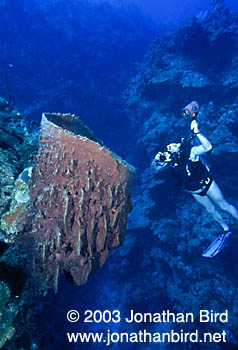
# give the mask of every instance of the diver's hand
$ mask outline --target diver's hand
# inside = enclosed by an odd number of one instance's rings
[[[161,160],[162,152],[158,152],[155,157],[151,164],[151,167],[154,172],[157,173],[161,171],[167,167],[168,166],[168,162],[163,161]]]
[[[154,159],[157,161],[159,161],[161,157],[162,152],[159,152],[156,154]]]
[[[196,134],[198,134],[199,133],[198,124],[196,120],[193,120],[191,123],[191,130]]]

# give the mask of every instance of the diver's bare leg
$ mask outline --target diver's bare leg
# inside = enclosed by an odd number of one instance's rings
[[[200,196],[196,194],[192,194],[196,201],[202,205],[203,206],[204,206],[208,213],[213,217],[215,221],[219,223],[223,229],[223,230],[227,231],[229,230],[229,226],[225,223],[219,212],[218,213],[214,205],[211,201],[207,196]]]
[[[207,193],[207,196],[217,205],[223,210],[227,212],[237,220],[238,220],[238,212],[236,208],[232,205],[227,202],[223,196],[222,192],[221,191],[215,181],[213,181]]]

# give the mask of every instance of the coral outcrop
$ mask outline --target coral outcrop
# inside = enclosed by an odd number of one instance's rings
[[[14,183],[14,188],[11,189],[11,198],[9,210],[4,213],[0,221],[1,225],[1,230],[5,231],[5,235],[2,239],[5,243],[14,242],[14,236],[18,233],[18,229],[17,225],[19,217],[23,213],[25,208],[25,204],[30,200],[29,193],[29,188],[28,184],[31,177],[32,171],[32,167],[28,167],[22,171],[17,178]]]
[[[8,101],[3,98],[0,98],[0,158],[0,215],[6,212],[9,208],[13,196],[13,192],[15,185],[15,180],[19,174],[24,168],[26,166],[32,164],[33,158],[37,148],[37,138],[36,131],[30,129],[23,115],[16,110]]]
[[[30,349],[31,340],[28,332],[30,319],[34,309],[32,300],[37,291],[30,287],[29,279],[26,283],[26,277],[22,270],[26,265],[27,259],[26,252],[20,251],[17,245],[13,245],[12,234],[19,231],[14,231],[16,220],[28,199],[28,187],[27,183],[29,179],[30,171],[37,148],[37,131],[30,128],[24,116],[15,109],[13,105],[3,98],[0,98],[0,207],[1,224],[0,231],[0,348],[7,349],[19,349],[19,343],[28,344]],[[27,167],[25,171],[22,170]]]
[[[40,283],[42,288],[53,288],[57,291],[59,275],[63,272],[76,284],[85,283],[91,273],[103,265],[110,250],[122,244],[126,230],[127,216],[131,209],[131,205],[129,189],[132,182],[133,168],[103,146],[81,122],[78,118],[69,114],[44,114],[42,118],[39,149],[29,186],[30,190],[29,194],[30,200],[26,207],[25,215],[21,215],[17,228],[22,232],[18,237],[20,241],[32,247],[32,267],[34,276]],[[71,132],[76,129],[76,133]]]

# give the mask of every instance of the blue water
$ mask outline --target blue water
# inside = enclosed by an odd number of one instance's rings
[[[200,255],[193,256],[189,247],[190,232],[193,226],[189,205],[190,197],[180,197],[179,189],[171,192],[172,185],[164,184],[161,189],[158,184],[151,193],[147,186],[143,171],[149,167],[152,156],[146,147],[148,141],[137,143],[143,133],[142,125],[151,115],[150,107],[144,108],[140,119],[135,111],[129,109],[122,97],[132,78],[143,69],[146,55],[153,40],[187,21],[189,16],[196,16],[211,9],[211,4],[209,0],[177,2],[173,0],[163,2],[135,0],[106,2],[98,1],[55,0],[9,1],[0,0],[0,36],[1,40],[0,71],[1,82],[0,96],[8,97],[4,78],[7,74],[13,104],[29,119],[39,125],[42,112],[72,112],[79,116],[107,146],[137,167],[132,195],[137,213],[129,226],[124,245],[111,253],[104,266],[92,276],[85,286],[73,286],[64,276],[60,281],[58,293],[51,291],[43,300],[39,297],[37,328],[32,330],[32,341],[40,350],[63,349],[106,349],[105,344],[68,344],[66,332],[97,331],[125,331],[136,332],[144,328],[153,332],[169,330],[172,325],[133,324],[129,326],[123,323],[68,323],[65,314],[71,309],[77,309],[81,314],[86,310],[120,310],[123,317],[132,309],[139,312],[154,312],[174,308],[179,302],[176,295],[183,283],[186,292],[195,281],[187,281],[188,271],[201,268],[205,282],[201,279],[201,288],[205,285],[203,293],[211,293],[210,300],[217,300],[201,307],[215,308],[219,307],[219,296],[224,299],[224,290],[229,290],[229,281],[232,281],[232,295],[237,287],[236,267],[238,263],[235,248],[238,242],[232,237],[233,249],[231,245],[222,257],[215,261],[211,271],[228,276],[216,295],[217,285],[210,275],[210,261],[203,261]],[[160,205],[145,207],[148,212],[145,216],[155,225],[166,216],[172,227],[167,233],[171,238],[168,248],[163,240],[159,241],[148,225],[136,226],[135,221],[140,221],[140,194],[147,190],[149,199]],[[174,271],[170,264],[166,262],[166,254],[172,254],[180,244],[179,240],[174,238],[172,220],[176,221],[179,214],[175,212],[179,205],[188,211],[183,239],[187,242],[188,248],[184,246],[179,258],[173,257],[176,268],[182,259],[185,269]],[[226,181],[232,171],[237,172],[230,152],[226,159],[230,168],[219,162],[213,164],[226,192],[233,204],[237,204],[233,189]],[[220,50],[230,51],[229,43],[224,39],[222,49],[212,47],[210,56],[200,60],[201,71],[205,72],[208,65],[213,67],[218,75],[220,67],[231,64],[232,54],[227,61],[219,61]],[[173,101],[176,91],[165,88],[165,95],[157,96],[157,91],[145,91],[141,98],[141,104],[161,99],[159,103],[172,102],[176,114],[180,110],[179,95]],[[107,349],[178,349],[177,345],[139,344],[122,344],[114,343]],[[200,298],[199,290],[192,291],[180,306],[181,312],[189,312],[190,299]],[[220,97],[228,104],[234,102],[237,89]],[[238,10],[237,2],[226,0],[227,6],[234,11]],[[194,43],[196,55],[202,54],[199,45],[203,45],[202,39],[198,46]],[[222,343],[221,349],[235,349],[235,343],[229,347]],[[170,287],[163,279],[165,275],[172,281]],[[233,311],[230,297],[226,307]],[[237,137],[237,124],[231,130]],[[208,91],[210,99],[214,99],[214,92]],[[193,250],[198,249],[193,236]],[[199,344],[193,344],[192,349],[200,349]],[[186,343],[179,348],[190,349]],[[189,90],[187,96],[192,95],[195,90]],[[191,54],[191,61],[197,59]],[[209,103],[202,96],[204,104]],[[212,226],[207,219],[207,227]],[[220,99],[216,104],[223,104]],[[174,295],[173,300],[167,296]],[[165,254],[162,260],[161,251]],[[189,56],[191,46],[187,51]]]

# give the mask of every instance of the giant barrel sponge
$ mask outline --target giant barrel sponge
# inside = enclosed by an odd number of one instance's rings
[[[54,288],[57,292],[59,275],[63,272],[77,285],[85,283],[91,273],[102,266],[105,261],[110,250],[122,245],[126,229],[127,215],[132,210],[129,189],[133,179],[134,168],[106,148],[81,122],[78,118],[70,114],[58,114],[43,114],[42,118],[38,152],[30,183],[30,200],[20,221],[20,228],[19,241],[31,246],[32,256],[32,268],[33,276],[40,284],[43,289]]]

